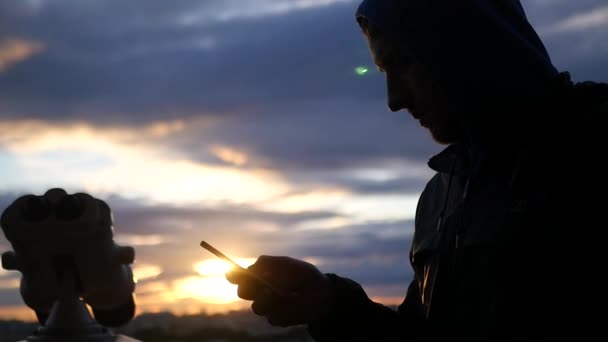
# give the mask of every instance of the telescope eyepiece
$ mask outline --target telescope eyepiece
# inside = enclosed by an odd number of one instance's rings
[[[92,308],[95,318],[100,324],[108,326],[120,326],[133,318],[135,313],[135,301],[134,297],[135,283],[131,266],[135,259],[135,249],[129,246],[122,246],[115,243],[112,213],[107,203],[86,193],[67,194],[62,188],[49,189],[42,197],[30,194],[18,198],[2,212],[0,219],[0,227],[15,250],[1,253],[1,266],[8,270],[16,270],[22,273],[20,292],[25,304],[35,312],[41,324],[46,324],[47,317],[50,325],[63,324],[52,317],[73,314],[64,310],[65,303],[74,303],[73,298],[80,299]],[[52,310],[58,314],[49,316]]]
[[[29,195],[23,202],[22,211],[23,219],[29,222],[38,222],[43,220],[49,216],[51,212],[51,207],[49,202],[44,197],[32,195]]]
[[[55,212],[56,218],[63,220],[70,220],[75,219],[79,217],[84,213],[85,209],[85,205],[77,196],[73,195],[64,195],[59,201],[56,205]]]

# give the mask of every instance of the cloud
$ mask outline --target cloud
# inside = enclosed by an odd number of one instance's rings
[[[400,296],[412,274],[407,262],[418,195],[433,172],[425,165],[429,157],[441,148],[405,113],[387,112],[383,76],[373,71],[360,78],[353,69],[360,65],[371,67],[369,52],[352,16],[358,1],[149,0],[123,1],[0,1],[0,40],[6,47],[0,77],[0,159],[3,166],[0,205],[5,206],[23,192],[43,193],[48,187],[63,186],[72,192],[84,190],[106,200],[113,209],[117,242],[136,246],[137,271],[147,275],[138,285],[143,306],[150,310],[163,308],[159,302],[196,309],[187,298],[166,297],[162,294],[196,275],[193,265],[214,257],[197,246],[203,238],[235,258],[255,258],[261,254],[290,255],[316,262],[323,271],[338,273],[363,283],[375,295]],[[608,80],[603,1],[538,0],[525,2],[530,18],[539,29],[558,68],[572,71],[575,79]],[[4,291],[0,303],[19,306],[18,291]],[[0,248],[7,250],[11,245],[0,235]]]
[[[351,153],[350,141],[341,152],[329,152],[323,157],[322,146],[332,144],[329,140],[315,147],[319,159],[343,159],[319,165],[312,156],[307,163],[305,150],[282,154],[273,155],[269,150],[255,147],[255,141],[239,143],[226,138],[227,145],[216,144],[213,131],[222,129],[223,121],[207,123],[203,118],[151,123],[137,128],[93,126],[82,122],[53,124],[40,121],[0,121],[0,146],[4,146],[4,155],[14,170],[5,169],[6,179],[5,188],[42,192],[51,187],[63,187],[71,191],[86,191],[100,194],[122,193],[131,198],[139,197],[158,202],[180,204],[205,202],[209,205],[215,203],[248,203],[258,207],[281,211],[300,211],[322,206],[328,210],[347,213],[346,205],[366,213],[373,211],[369,203],[374,202],[383,207],[382,215],[389,215],[388,208],[396,208],[410,216],[412,196],[420,192],[425,182],[432,174],[425,163],[400,157],[396,149],[393,154],[383,155],[379,143],[377,151],[372,143],[368,152]],[[365,148],[365,144],[352,139],[352,144]]]
[[[117,127],[95,127],[85,123],[76,122],[61,124],[25,120],[21,121],[0,121],[0,145],[19,168],[19,175],[7,175],[13,187],[20,189],[26,186],[79,188],[97,193],[119,192],[144,195],[151,199],[178,202],[188,202],[204,200],[241,202],[271,198],[283,192],[287,186],[274,172],[254,169],[241,170],[230,165],[226,155],[217,155],[218,144],[207,147],[201,142],[199,149],[199,160],[206,153],[206,160],[192,161],[177,149],[163,144],[180,133],[184,125],[181,121],[157,122],[136,129]],[[207,125],[204,119],[187,121],[191,128],[205,129]],[[222,148],[223,153],[229,148]]]
[[[569,16],[552,25],[546,29],[546,33],[551,34],[574,32],[583,32],[591,29],[604,28],[608,28],[608,6],[603,6],[588,10],[584,12]]]
[[[19,289],[20,283],[20,279],[14,278],[0,278],[0,289]]]
[[[104,198],[114,211],[116,241],[122,244],[133,244],[136,249],[135,275],[139,279],[137,291],[142,310],[168,309],[183,302],[189,296],[200,300],[197,308],[216,293],[223,295],[211,301],[232,301],[235,295],[219,284],[213,283],[214,292],[202,292],[197,267],[203,260],[217,260],[214,256],[199,247],[198,242],[204,239],[234,258],[256,258],[262,254],[292,256],[316,262],[323,271],[334,272],[354,279],[371,288],[374,294],[382,293],[384,287],[389,288],[399,283],[406,283],[411,276],[411,272],[405,267],[400,267],[407,258],[412,231],[412,221],[377,221],[351,225],[347,224],[334,229],[294,229],[303,223],[341,217],[337,213],[320,211],[288,212],[272,212],[245,206],[191,207],[161,205],[117,196],[109,196]],[[7,292],[2,304],[19,302],[18,291]],[[5,194],[0,197],[1,203],[10,203],[15,197],[11,194]],[[398,291],[384,292],[384,294],[398,295]]]
[[[147,234],[143,235],[133,234],[126,234],[122,233],[116,235],[114,239],[118,244],[122,245],[126,245],[135,247],[146,246],[155,246],[160,245],[164,243],[171,242],[170,238],[159,234]]]
[[[301,222],[326,218],[337,217],[336,213],[320,211],[309,211],[290,213],[275,212],[258,210],[252,207],[226,205],[218,207],[206,207],[202,206],[194,207],[172,207],[164,205],[148,206],[144,205],[136,208],[127,208],[115,207],[114,212],[116,228],[118,233],[139,234],[152,234],[153,238],[148,237],[147,242],[157,242],[158,234],[167,234],[177,238],[180,231],[185,231],[189,234],[195,231],[202,236],[206,233],[213,233],[225,236],[234,234],[229,231],[222,232],[219,228],[237,227],[244,237],[253,233],[274,231],[279,227],[286,229]],[[155,245],[161,243],[143,243],[143,237],[129,239],[122,236],[123,241],[140,242],[139,245]],[[108,204],[112,206],[112,201],[108,199]]]
[[[210,20],[225,21],[229,21],[247,18],[257,18],[278,15],[284,15],[295,11],[304,10],[312,8],[330,6],[339,3],[345,3],[354,2],[354,0],[263,0],[244,2],[231,0],[233,1],[225,1],[222,8],[218,8],[214,11],[207,6],[203,5],[202,9],[190,11],[189,13],[183,15],[179,18],[179,22],[184,25],[206,25]]]
[[[332,102],[345,114],[363,104],[376,109],[368,113],[382,113],[384,92],[381,77],[375,74],[362,79],[357,79],[352,69],[359,64],[372,64],[366,45],[353,20],[356,1],[240,1],[190,1],[131,3],[127,5],[113,1],[99,3],[54,1],[44,3],[34,16],[14,16],[15,4],[3,8],[6,24],[2,31],[40,39],[47,47],[44,53],[31,58],[11,73],[0,78],[0,88],[5,109],[1,115],[47,117],[74,117],[125,122],[159,119],[164,120],[173,115],[195,115],[201,112],[252,117],[277,116],[296,117],[293,108],[316,102],[308,111],[314,112],[325,107],[324,117],[336,115],[323,105]],[[205,21],[206,27],[184,26],[178,23],[180,16],[199,11],[212,17],[226,11],[264,11],[284,3],[309,8],[264,18],[237,16],[229,22]],[[587,11],[598,1],[585,3],[532,1],[527,4],[529,14],[539,26],[553,25],[567,19],[574,9]],[[593,38],[579,37],[581,45]],[[549,43],[559,45],[560,38]],[[601,68],[597,61],[594,68]]]
[[[4,289],[0,288],[0,303],[2,303],[2,306],[11,306],[24,305],[23,301],[21,298],[17,289]]]
[[[44,4],[35,16],[24,18],[12,29],[41,37],[49,47],[46,52],[0,79],[0,96],[5,104],[0,114],[8,118],[7,126],[13,125],[16,117],[33,117],[45,121],[79,121],[116,139],[115,133],[99,126],[120,126],[123,131],[131,128],[144,143],[151,138],[139,127],[159,123],[183,123],[181,131],[166,136],[162,149],[203,164],[221,164],[249,168],[261,168],[278,172],[289,181],[322,170],[344,169],[369,165],[383,167],[390,159],[411,158],[423,162],[437,150],[426,132],[412,122],[405,113],[391,114],[385,109],[383,83],[379,73],[362,78],[355,75],[352,68],[371,61],[366,45],[353,19],[354,2],[318,1],[314,2],[289,2],[298,6],[311,5],[307,10],[289,12],[263,19],[250,17],[215,23],[203,28],[181,27],[171,20],[196,3],[177,2],[162,16],[160,10],[164,5],[158,1],[142,8],[142,13],[126,20],[109,5],[94,4],[92,8],[79,4],[63,12],[61,3]],[[157,179],[134,179],[121,167],[97,175],[88,187],[97,191],[114,191],[124,178],[123,187],[149,188]],[[381,183],[347,179],[339,180],[329,180],[357,192],[378,192],[420,188],[419,179],[394,180]],[[216,44],[213,49],[201,50],[179,42],[196,41],[203,37],[212,37]],[[196,170],[182,165],[184,184],[191,184]],[[128,170],[162,168],[133,161]],[[114,153],[97,149],[97,157],[86,157],[105,160]],[[197,120],[214,122],[213,128],[204,128],[192,123]],[[61,140],[75,146],[81,144],[63,135]],[[166,191],[182,192],[183,186],[168,186]],[[154,25],[145,25],[144,17],[152,20],[159,16]],[[76,153],[73,159],[86,160],[84,153]],[[201,6],[233,6],[226,2]],[[245,2],[253,8],[261,8],[258,2]],[[20,26],[25,21],[36,25]],[[134,10],[128,5],[125,12]],[[41,162],[49,163],[49,156]],[[177,44],[185,48],[172,48]]]
[[[80,4],[67,8],[53,2],[35,15],[16,22],[11,16],[5,19],[14,26],[6,30],[40,38],[48,49],[0,76],[0,98],[3,103],[0,115],[10,120],[26,117],[47,121],[80,121],[91,125],[118,126],[139,130],[139,126],[159,122],[184,122],[184,128],[178,136],[172,135],[170,144],[193,159],[208,162],[212,160],[239,165],[245,160],[261,167],[285,170],[344,167],[404,156],[424,160],[437,150],[427,133],[403,113],[390,114],[384,103],[384,87],[381,75],[373,73],[366,77],[358,77],[353,70],[355,66],[372,62],[365,43],[353,19],[354,3],[340,2],[310,9],[262,19],[243,19],[228,23],[217,23],[203,29],[182,27],[168,20],[157,20],[154,25],[135,25],[139,18],[160,16],[161,2],[142,7],[143,13],[128,20],[109,5],[91,4],[92,9]],[[212,37],[217,44],[212,50],[201,50],[186,43],[200,41],[201,37]],[[202,130],[191,121],[206,119],[217,122],[212,130]],[[167,19],[193,3],[178,2],[165,13]]]
[[[134,280],[135,278],[137,282],[144,280],[153,279],[162,274],[162,267],[158,265],[144,264],[139,264],[139,263],[132,266]]]
[[[80,148],[90,150],[110,148],[106,145],[115,144],[121,144],[133,146],[140,144],[152,143],[179,133],[184,130],[185,123],[178,119],[170,121],[153,121],[136,128],[104,126],[95,126],[82,121],[61,122],[57,123],[39,120],[26,120],[0,120],[0,144],[8,151],[23,154],[62,149],[69,149],[76,145]],[[212,121],[206,122],[193,120],[187,123],[199,129],[210,125]]]
[[[368,284],[379,284],[385,281],[391,282],[410,277],[406,267],[400,270],[394,267],[407,259],[413,228],[411,220],[395,221],[373,221],[359,224],[342,226],[338,229],[306,230],[294,230],[289,228],[308,221],[336,217],[334,213],[315,212],[279,213],[261,211],[250,208],[176,208],[156,206],[133,206],[129,209],[116,206],[108,199],[110,206],[114,208],[115,226],[118,240],[122,234],[137,234],[142,237],[149,236],[167,240],[157,244],[145,244],[137,247],[138,260],[150,264],[163,265],[163,273],[158,279],[167,281],[193,275],[193,261],[216,258],[200,248],[198,242],[204,239],[234,258],[257,258],[260,254],[285,255],[314,260],[326,270],[351,275]]]
[[[164,118],[178,110],[183,115],[201,110],[228,113],[263,106],[268,100],[288,102],[293,97],[305,98],[322,94],[318,86],[329,88],[331,84],[313,81],[318,77],[340,83],[334,90],[349,89],[354,66],[370,58],[352,17],[353,9],[349,3],[292,13],[268,19],[253,19],[231,23],[217,23],[205,28],[183,27],[171,21],[180,11],[186,11],[201,2],[151,3],[140,5],[118,6],[115,2],[91,3],[66,3],[59,1],[46,4],[36,16],[10,16],[11,8],[7,10],[5,31],[36,37],[45,43],[47,51],[0,79],[0,85],[8,111],[37,117],[84,116],[97,120],[120,119],[127,121],[124,113],[131,113],[130,118]],[[345,43],[346,51],[337,51],[329,47]],[[285,75],[290,75],[292,85],[285,87]],[[336,32],[337,35],[318,35],[325,30]],[[327,51],[313,60],[313,51]],[[260,8],[259,3],[250,1],[251,8]],[[260,82],[259,75],[265,75],[265,82]],[[316,49],[310,50],[310,44],[317,45]]]
[[[605,39],[608,29],[606,18],[606,6],[605,1],[597,0],[577,1],[577,2],[561,0],[557,1],[536,0],[525,3],[529,18],[543,39],[555,65],[560,70],[569,71],[575,81],[585,81],[589,80],[603,82],[608,81],[608,72],[605,66],[608,55],[608,44]]]
[[[20,62],[43,50],[42,44],[18,39],[0,39],[0,72],[7,70],[11,66]]]
[[[298,238],[291,241],[286,241],[281,245],[276,247],[276,252],[281,255],[288,255],[303,258],[313,258],[323,272],[329,272],[352,278],[365,286],[373,286],[406,285],[412,276],[412,270],[407,263],[413,230],[413,221],[405,220],[401,221],[381,221],[345,227],[339,230],[334,230],[318,232],[303,232]]]

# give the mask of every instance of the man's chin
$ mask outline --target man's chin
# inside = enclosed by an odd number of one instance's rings
[[[450,130],[440,129],[433,127],[431,127],[426,129],[428,129],[434,141],[442,145],[447,145],[452,144],[460,140],[459,135],[455,132]]]

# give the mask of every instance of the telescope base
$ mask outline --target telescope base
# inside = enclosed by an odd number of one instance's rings
[[[50,314],[44,326],[39,327],[37,331],[23,342],[140,342],[136,340],[122,335],[114,335],[107,329],[94,320],[85,304],[78,294],[75,287],[76,281],[75,274],[72,268],[66,267],[63,273],[63,280],[60,294],[53,306]]]

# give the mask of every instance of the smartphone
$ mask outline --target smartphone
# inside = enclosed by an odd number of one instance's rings
[[[277,295],[282,296],[282,292],[277,289],[268,282],[247,269],[242,267],[230,258],[220,251],[206,242],[201,240],[200,245],[201,247],[207,250],[219,258],[229,263],[239,270],[239,271],[247,273],[250,276],[255,279],[272,292]]]

